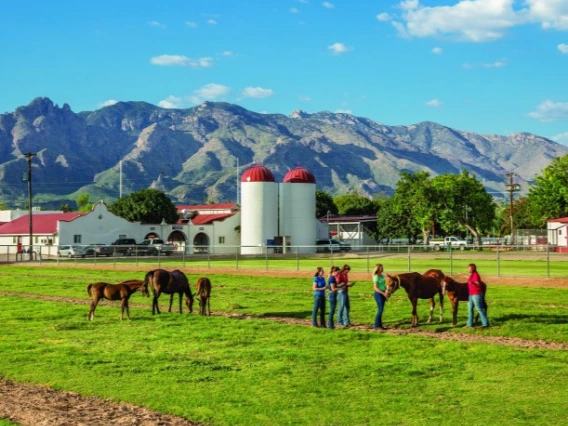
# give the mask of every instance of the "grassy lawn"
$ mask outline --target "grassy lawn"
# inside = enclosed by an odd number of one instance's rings
[[[453,340],[443,340],[417,335],[402,335],[338,329],[333,331],[279,323],[262,317],[272,315],[310,319],[312,300],[309,279],[210,275],[213,283],[212,310],[253,314],[259,318],[247,319],[167,313],[152,317],[150,300],[136,293],[130,302],[146,306],[131,308],[132,321],[120,321],[118,303],[97,307],[95,322],[86,321],[88,305],[25,298],[11,294],[0,297],[0,376],[16,381],[45,384],[60,389],[142,405],[153,409],[216,425],[276,424],[319,425],[390,425],[457,424],[565,424],[568,418],[565,400],[568,377],[568,352]],[[488,290],[490,331],[468,330],[469,334],[507,337],[568,343],[568,289],[493,287]],[[103,280],[112,282],[143,277],[143,272],[108,271],[71,268],[27,268],[4,266],[0,271],[0,291],[87,299],[86,283]],[[371,283],[359,282],[351,289],[353,322],[372,325],[375,309]],[[387,303],[384,317],[387,327],[408,328],[410,324],[410,304],[400,289]],[[420,326],[424,330],[465,334],[463,329],[450,327],[450,309],[445,306],[445,322]],[[427,301],[419,302],[419,315],[423,321],[427,314]],[[464,325],[466,308],[462,303],[458,324]],[[160,306],[166,306],[168,296],[162,296]],[[191,283],[195,283],[197,275],[188,274]]]

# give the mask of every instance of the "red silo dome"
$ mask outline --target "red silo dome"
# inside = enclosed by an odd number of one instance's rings
[[[315,184],[316,180],[313,174],[307,170],[301,167],[297,167],[289,171],[285,176],[283,180],[284,183],[306,183]]]
[[[275,179],[271,171],[263,166],[259,165],[256,165],[249,168],[242,174],[241,178],[241,182],[275,182]]]

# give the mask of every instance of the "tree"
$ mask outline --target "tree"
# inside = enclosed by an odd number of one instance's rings
[[[395,201],[393,197],[382,200],[377,215],[377,239],[380,240],[386,238],[395,238],[406,234],[407,230],[405,226],[405,222],[395,210]]]
[[[568,216],[568,154],[555,159],[548,165],[540,176],[536,176],[534,182],[529,190],[528,198],[530,221],[536,227],[546,227],[546,222],[550,219]]]
[[[94,204],[89,202],[90,198],[90,194],[88,193],[85,193],[81,194],[77,197],[76,202],[78,207],[78,211],[83,212],[87,212],[91,210],[92,210],[93,205]]]
[[[333,215],[337,214],[338,212],[337,206],[334,204],[332,196],[325,192],[320,190],[316,190],[316,217],[319,218],[326,216],[328,211]]]
[[[62,203],[59,208],[59,210],[63,211],[65,213],[71,212],[71,207],[66,203]]]
[[[494,223],[496,205],[491,196],[487,192],[482,184],[475,176],[464,170],[460,175],[446,174],[436,176],[432,181],[432,186],[435,192],[436,220],[442,231],[448,234],[461,232],[468,229],[480,244],[481,235],[491,229]]]
[[[433,225],[435,209],[434,196],[434,192],[431,187],[431,180],[428,172],[421,171],[415,173],[401,172],[399,180],[396,185],[392,208],[393,212],[401,223],[399,236],[403,235],[414,241],[420,232],[426,242]]]
[[[139,221],[143,223],[160,223],[163,219],[168,223],[175,223],[179,218],[176,207],[173,203],[165,194],[158,190],[154,189],[145,189],[133,193],[118,200],[109,206],[109,211],[129,221]]]
[[[378,206],[376,202],[362,195],[352,192],[351,193],[334,197],[333,201],[337,207],[338,211],[340,215],[371,215],[373,216],[377,214]]]

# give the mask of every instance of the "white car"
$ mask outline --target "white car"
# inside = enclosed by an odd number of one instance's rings
[[[68,258],[77,257],[85,257],[86,255],[86,251],[84,247],[78,246],[71,246],[68,245],[64,246],[60,246],[58,250],[58,253],[59,257],[70,257]]]

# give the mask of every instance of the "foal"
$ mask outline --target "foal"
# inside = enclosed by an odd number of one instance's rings
[[[94,312],[98,304],[101,299],[116,300],[121,300],[121,320],[123,320],[124,311],[126,311],[127,317],[130,321],[128,301],[131,295],[137,291],[148,297],[147,285],[145,285],[144,281],[136,280],[129,280],[118,284],[112,284],[101,282],[94,283],[87,286],[87,294],[93,298],[87,319],[92,321],[94,318]]]
[[[442,287],[443,293],[447,295],[450,300],[452,308],[453,316],[452,326],[457,326],[457,319],[459,304],[460,301],[468,301],[469,297],[468,283],[460,283],[449,277],[444,277],[442,280]],[[480,282],[483,298],[482,305],[486,313],[487,311],[487,305],[485,296],[487,288],[486,283]],[[478,323],[479,315],[477,312],[473,323]]]
[[[209,278],[203,277],[198,280],[196,293],[200,308],[200,315],[206,315],[206,307],[208,311],[208,315],[211,315],[210,305],[211,285]]]

